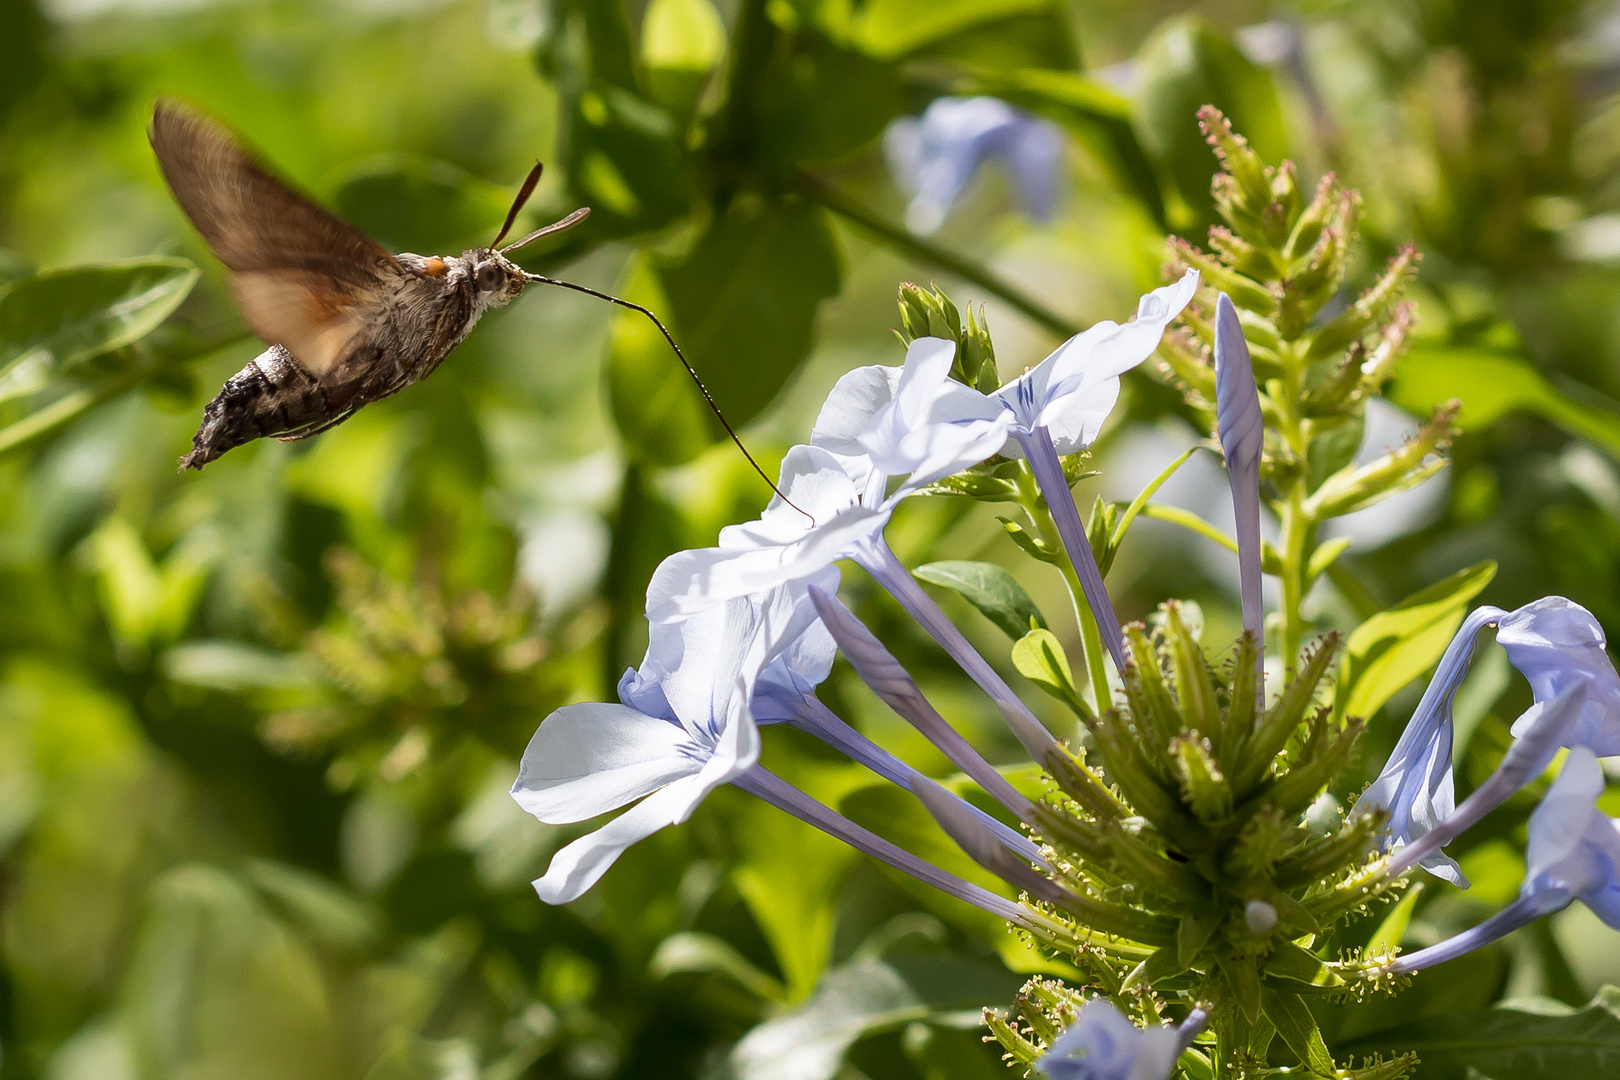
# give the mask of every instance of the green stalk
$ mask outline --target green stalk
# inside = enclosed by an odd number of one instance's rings
[[[1038,324],[1064,338],[1073,336],[1084,329],[1072,320],[1059,315],[1017,287],[970,259],[957,254],[886,221],[854,199],[813,174],[801,172],[798,186],[810,199],[872,234],[897,251],[977,286],[1013,307]]]
[[[1282,630],[1281,655],[1286,673],[1294,671],[1305,629],[1301,611],[1304,600],[1308,540],[1315,523],[1306,507],[1307,472],[1305,468],[1309,447],[1300,410],[1302,392],[1303,364],[1298,342],[1284,342],[1279,350],[1283,368],[1282,393],[1275,397],[1280,421],[1279,428],[1293,458],[1298,464],[1297,473],[1289,483],[1286,498],[1280,511],[1280,569]]]

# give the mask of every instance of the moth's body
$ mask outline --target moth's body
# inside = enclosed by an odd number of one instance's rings
[[[311,350],[319,361],[307,365],[282,344],[274,344],[227,381],[205,410],[203,422],[181,467],[200,468],[231,448],[262,437],[303,438],[331,428],[362,406],[382,399],[428,376],[469,333],[488,309],[506,304],[521,294],[526,283],[521,271],[490,249],[472,249],[459,256],[421,256],[405,252],[394,258],[401,268],[392,289],[381,292],[360,317],[362,329],[335,351]],[[478,270],[484,266],[499,268],[500,282],[493,290],[478,287]],[[493,282],[496,269],[485,270],[485,279]]]
[[[493,245],[452,256],[392,255],[364,233],[300,195],[267,171],[226,130],[183,107],[160,101],[150,136],[166,179],[186,214],[231,273],[232,290],[249,325],[271,346],[231,378],[205,409],[203,422],[180,466],[199,469],[231,448],[261,437],[306,438],[336,425],[362,406],[386,397],[429,375],[468,334],[486,311],[520,296],[529,278]],[[539,177],[538,165],[531,173],[501,232],[503,237]],[[535,232],[506,250],[579,221],[584,210],[555,225]]]

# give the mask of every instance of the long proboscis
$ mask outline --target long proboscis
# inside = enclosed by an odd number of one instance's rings
[[[732,441],[753,469],[766,483],[778,498],[814,523],[815,518],[790,500],[753,457],[719,407],[669,330],[653,311],[641,305],[589,287],[524,271],[525,278],[532,282],[560,287],[589,295],[642,314],[652,322],[669,345]]]

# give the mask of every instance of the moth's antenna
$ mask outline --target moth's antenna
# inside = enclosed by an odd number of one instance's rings
[[[645,307],[601,291],[577,284],[524,272],[524,276],[528,281],[560,287],[586,294],[643,314],[654,324],[668,343],[733,442],[752,467],[783,502],[806,517],[814,524],[816,519],[789,499],[752,456],[718,406],[670,332],[654,312]]]
[[[503,254],[523,247],[545,236],[564,231],[584,220],[591,212],[589,207],[582,207],[559,221],[536,230],[503,248],[499,249]]]
[[[519,190],[500,231],[490,246],[492,249],[498,246],[511,229],[517,217],[533,193],[539,181],[544,165],[537,160]]]

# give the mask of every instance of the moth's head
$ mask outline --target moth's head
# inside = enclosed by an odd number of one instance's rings
[[[469,269],[470,277],[478,298],[484,306],[503,306],[521,294],[526,283],[523,271],[499,252],[488,248],[481,248],[464,252],[462,259]]]

